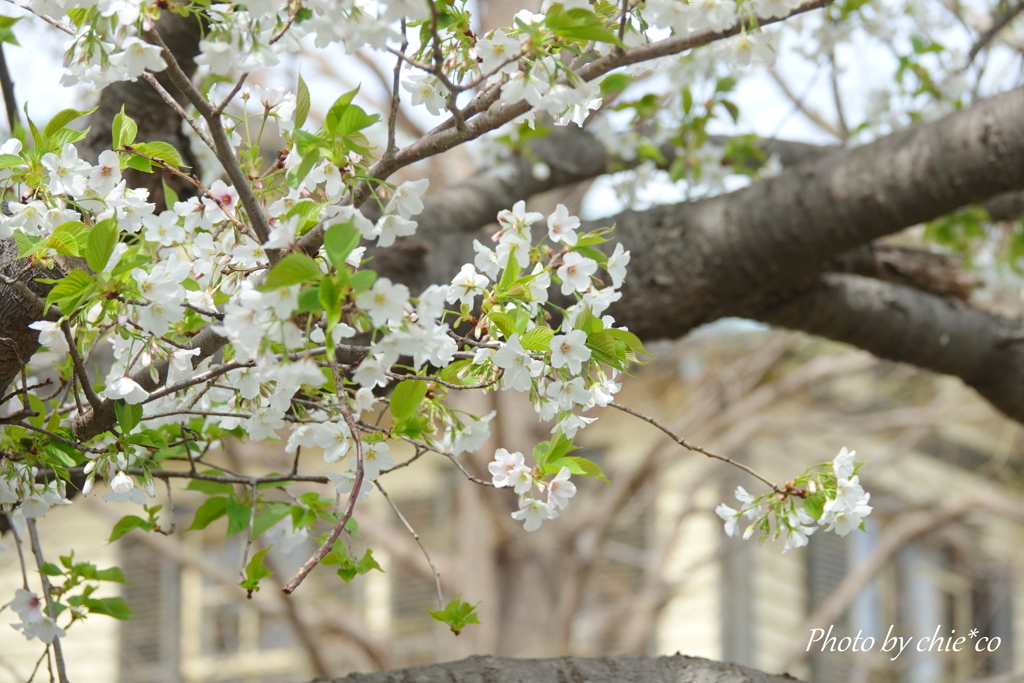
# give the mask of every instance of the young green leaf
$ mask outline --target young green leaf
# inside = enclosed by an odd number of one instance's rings
[[[286,287],[311,281],[318,278],[321,273],[316,261],[304,254],[292,252],[279,261],[269,273],[260,291],[270,291],[282,287]]]
[[[116,219],[109,218],[95,224],[88,233],[82,255],[86,258],[89,268],[95,273],[101,272],[112,254],[118,242],[119,234]]]
[[[469,624],[479,624],[478,616],[474,612],[476,608],[480,603],[473,605],[463,602],[460,595],[448,603],[443,610],[433,610],[427,609],[428,613],[436,620],[448,624],[452,632],[457,636]]]

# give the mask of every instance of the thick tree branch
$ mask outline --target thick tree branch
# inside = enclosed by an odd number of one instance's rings
[[[826,274],[806,286],[772,296],[756,304],[735,309],[734,314],[848,343],[871,352],[878,357],[911,364],[960,378],[1010,417],[1024,423],[1024,346],[1020,324],[954,301],[914,289],[854,275]]]
[[[330,683],[395,683],[413,681],[417,683],[520,683],[526,681],[533,683],[561,683],[569,681],[595,683],[676,683],[706,681],[720,683],[788,683],[796,679],[788,676],[773,676],[737,665],[678,655],[653,658],[625,656],[594,658],[563,657],[550,659],[525,659],[485,656],[474,656],[464,660],[389,672],[371,673],[354,673],[334,680]]]

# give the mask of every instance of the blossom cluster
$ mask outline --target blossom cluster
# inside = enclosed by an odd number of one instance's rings
[[[771,492],[755,498],[742,487],[738,487],[735,494],[741,505],[739,511],[722,503],[714,511],[725,521],[725,531],[730,537],[739,533],[739,525],[743,517],[751,521],[741,535],[748,540],[755,532],[760,532],[760,538],[786,536],[786,541],[783,552],[807,545],[809,538],[820,526],[843,537],[863,525],[864,520],[873,509],[868,503],[871,496],[862,489],[857,473],[860,464],[854,462],[855,451],[849,451],[844,447],[830,464],[815,466],[789,484],[783,493]],[[802,504],[798,505],[795,498],[802,498]]]
[[[9,606],[19,615],[21,623],[11,624],[12,628],[21,631],[27,639],[38,638],[43,642],[49,644],[56,638],[66,635],[65,630],[58,626],[53,618],[44,614],[43,609],[45,604],[41,598],[34,593],[24,589],[18,589]]]

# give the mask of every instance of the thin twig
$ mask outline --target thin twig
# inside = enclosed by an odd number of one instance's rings
[[[40,578],[42,585],[47,608],[48,616],[56,622],[56,612],[51,595],[52,587],[46,574],[42,571],[45,562],[39,540],[34,517],[26,519],[32,548],[40,574]],[[57,671],[60,683],[68,683],[59,637],[55,637],[52,644]]]
[[[963,68],[966,69],[973,61],[976,57],[995,37],[1002,29],[1024,10],[1024,0],[1019,0],[1016,4],[1008,7],[1006,11],[994,19],[991,27],[980,36],[974,44],[969,52],[967,60]]]
[[[439,610],[443,608],[444,602],[439,573],[434,564],[430,555],[418,534],[382,486],[378,480],[375,485],[387,501],[397,516],[418,544],[426,559],[433,573],[437,594]]]
[[[212,106],[184,72],[158,32],[153,29],[141,32],[144,38],[162,49],[162,56],[167,65],[167,74],[172,83],[180,90],[206,120],[213,143],[211,147],[230,179],[248,216],[253,228],[261,244],[267,241],[270,231],[266,216],[261,207],[244,172],[239,164],[233,147],[223,127],[220,115]],[[277,260],[276,250],[266,250],[272,266]]]
[[[258,486],[254,483],[251,487],[251,502],[250,516],[246,541],[243,550],[242,558],[239,570],[242,581],[246,581],[246,566],[248,562],[249,553],[253,542],[254,537],[253,533],[254,529],[256,514],[258,491]],[[248,600],[252,598],[253,589],[249,589],[247,593]]]
[[[22,539],[14,520],[13,513],[8,512],[3,514],[5,514],[10,528],[14,537],[20,564],[21,572],[23,580],[23,587],[27,592],[29,589],[28,578],[22,543]]]
[[[348,406],[347,397],[341,396],[340,407],[355,444],[356,462],[356,470],[353,484],[344,513],[318,550],[307,560],[283,589],[284,594],[289,595],[293,593],[313,568],[332,550],[334,545],[354,511],[355,505],[365,476],[363,447],[356,423]],[[344,392],[342,376],[335,363],[334,373],[336,385],[340,394]],[[335,356],[332,352],[332,364]]]
[[[96,410],[100,410],[101,400],[96,393],[92,386],[86,371],[83,360],[78,350],[76,342],[72,334],[68,321],[66,319],[61,321],[61,328],[69,349],[73,364],[74,369],[79,378],[83,390],[90,405]]]
[[[654,419],[616,402],[609,402],[607,405],[634,416],[656,427],[667,435],[680,445],[689,450],[701,453],[709,457],[732,465],[746,472],[764,483],[777,493],[782,493],[786,490],[781,488],[749,467],[730,458],[713,453],[701,447],[689,443],[688,441]]]

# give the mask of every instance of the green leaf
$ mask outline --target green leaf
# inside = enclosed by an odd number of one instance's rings
[[[306,312],[314,312],[324,309],[320,301],[320,287],[315,286],[306,288],[300,291],[298,299],[298,305],[297,312],[301,313]]]
[[[43,136],[34,123],[28,113],[28,101],[24,105],[24,109],[31,133],[32,133],[33,141],[40,154],[44,154],[51,151],[51,146],[48,137]]]
[[[724,100],[719,103],[725,107],[728,112],[734,123],[738,122],[739,115],[740,113],[738,107],[731,101]]]
[[[544,22],[557,36],[580,42],[593,41],[610,43],[623,48],[621,40],[614,32],[605,26],[601,18],[594,11],[578,8],[566,11],[560,3],[556,3],[549,9]]]
[[[161,178],[163,193],[164,191],[165,206],[173,210],[173,205],[179,201],[178,194],[167,184],[166,180]]]
[[[19,230],[14,231],[14,238],[18,247],[18,258],[24,258],[29,255],[36,252],[43,244],[43,238],[29,235]]]
[[[61,576],[65,573],[59,567],[54,564],[48,562],[43,564],[39,571],[42,574],[49,576]]]
[[[211,523],[226,514],[229,497],[220,496],[210,498],[203,503],[196,511],[193,522],[188,531],[204,529]]]
[[[55,132],[51,138],[51,143],[54,149],[62,149],[65,144],[73,144],[85,138],[91,128],[80,130],[64,127]]]
[[[287,516],[290,510],[290,506],[283,504],[271,505],[256,517],[253,527],[252,538],[257,538],[271,527]]]
[[[89,229],[85,224],[79,221],[69,221],[58,225],[47,239],[46,246],[66,255],[79,256],[83,247],[87,240],[87,233]]]
[[[558,460],[564,457],[570,452],[577,449],[572,439],[567,438],[563,433],[558,432],[552,440],[542,442],[535,446],[533,452],[533,458],[539,464],[543,465],[551,461]]]
[[[459,635],[466,625],[471,624],[479,624],[478,616],[474,612],[479,603],[473,605],[463,602],[460,595],[447,604],[444,610],[431,610],[427,608],[428,613],[436,620],[448,624],[451,630],[455,635]]]
[[[127,116],[125,113],[124,105],[121,110],[115,117],[112,126],[112,137],[113,149],[118,149],[133,143],[136,137],[138,129],[137,125],[134,120]]]
[[[487,316],[499,329],[507,340],[516,332],[516,320],[506,313],[495,311],[490,311]]]
[[[248,528],[251,515],[251,505],[245,505],[236,500],[233,496],[228,499],[225,511],[228,518],[228,524],[227,535],[230,536],[240,532]]]
[[[324,233],[324,243],[329,260],[335,268],[340,270],[345,267],[345,260],[358,245],[361,238],[361,232],[353,226],[355,222],[351,219],[346,222],[329,226]]]
[[[324,124],[324,128],[332,133],[336,131],[340,124],[343,116],[345,112],[360,89],[357,85],[357,88],[340,96],[331,106],[325,118]]]
[[[298,79],[298,83],[296,97],[296,105],[294,113],[294,127],[296,130],[301,129],[305,122],[309,113],[311,101],[308,88],[300,73]]]
[[[19,44],[12,29],[14,25],[22,18],[20,17],[9,17],[5,16],[0,18],[0,42],[6,42],[18,46]]]
[[[20,156],[12,154],[0,154],[0,169],[4,169],[26,163]]]
[[[135,154],[131,154],[124,163],[126,166],[145,173],[152,173],[152,162],[144,157]]]
[[[357,105],[350,105],[343,111],[335,129],[331,132],[341,136],[348,136],[355,132],[367,128],[382,119],[379,114],[370,115]]]
[[[332,277],[323,277],[318,290],[320,302],[328,314],[328,329],[332,329],[340,321],[341,305],[341,296],[342,292]]]
[[[117,566],[102,570],[97,570],[93,578],[97,580],[121,583],[121,584],[130,585],[127,581],[121,569]]]
[[[652,358],[654,356],[645,349],[640,339],[633,333],[623,329],[610,328],[604,331],[609,335],[625,344],[632,354],[642,354]]]
[[[519,276],[520,267],[515,257],[514,253],[510,252],[508,256],[508,261],[501,278],[495,288],[495,293],[499,294],[507,291],[512,284]]]
[[[427,383],[422,380],[404,380],[396,386],[390,399],[390,411],[395,423],[400,423],[409,419],[416,411],[427,392]]]
[[[168,143],[156,141],[156,142],[143,143],[133,147],[136,151],[161,160],[177,168],[184,165],[182,157],[176,148]]]
[[[81,117],[92,113],[96,108],[95,106],[93,109],[87,110],[64,109],[53,116],[44,128],[43,135],[50,139],[59,131],[73,121]]]
[[[87,261],[89,268],[95,273],[101,272],[117,245],[119,237],[117,222],[115,218],[108,218],[94,225],[89,232],[86,241],[83,254]]]
[[[633,81],[632,77],[621,73],[611,73],[601,80],[600,87],[601,94],[606,97],[610,95],[619,93],[626,89]]]
[[[259,590],[258,583],[260,579],[270,576],[272,572],[263,566],[263,561],[270,547],[255,552],[245,568],[246,579],[238,584],[251,593]]]
[[[595,478],[609,484],[613,484],[606,476],[603,471],[597,464],[590,460],[585,458],[573,456],[562,457],[547,463],[544,469],[550,468],[551,473],[556,473],[563,467],[567,468],[571,474]]]
[[[554,334],[552,329],[544,327],[538,326],[529,330],[520,336],[520,343],[525,350],[540,351],[546,351],[550,350],[550,342]]]
[[[64,313],[69,313],[93,285],[93,279],[84,270],[75,269],[56,284],[47,297],[46,304],[57,303]]]
[[[320,277],[321,273],[316,261],[305,254],[299,253],[290,253],[280,260],[269,273],[264,283],[258,291],[269,291],[282,287],[286,287],[311,281]]]
[[[111,543],[122,537],[130,531],[136,528],[142,527],[148,524],[146,520],[134,515],[127,515],[117,522],[113,528],[107,543]]]
[[[141,420],[143,413],[143,406],[140,404],[129,404],[122,400],[118,400],[115,404],[115,411],[118,423],[121,429],[123,434],[127,435],[138,425]]]
[[[356,294],[370,290],[377,278],[377,273],[372,270],[362,270],[353,274],[350,279],[353,290]]]
[[[128,606],[127,602],[120,597],[105,598],[95,599],[91,598],[83,601],[83,605],[92,613],[103,614],[121,620],[126,620],[132,617],[133,613]]]
[[[823,508],[827,498],[822,492],[805,498],[803,502],[803,508],[810,516],[816,520],[819,520],[823,514]]]

